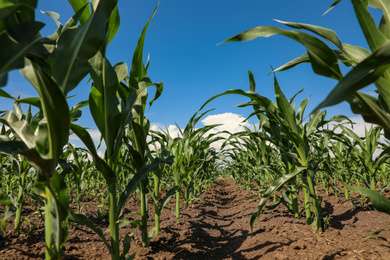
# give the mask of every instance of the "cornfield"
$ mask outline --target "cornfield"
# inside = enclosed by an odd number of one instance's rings
[[[71,249],[76,240],[71,234],[79,230],[87,230],[104,246],[105,256],[114,259],[148,258],[143,252],[150,252],[150,258],[164,241],[160,238],[170,225],[203,224],[209,218],[217,217],[201,211],[194,216],[187,215],[187,210],[198,210],[215,199],[208,195],[219,184],[233,182],[258,206],[243,209],[247,232],[240,238],[249,240],[268,230],[261,228],[268,213],[283,209],[289,218],[310,228],[316,236],[325,235],[333,228],[326,195],[346,200],[351,207],[376,212],[389,224],[390,204],[387,193],[390,186],[390,68],[390,2],[386,0],[351,0],[357,18],[370,50],[341,42],[334,31],[314,25],[277,21],[291,30],[270,26],[260,26],[240,33],[222,42],[245,41],[276,35],[286,36],[304,46],[307,52],[272,71],[275,102],[264,96],[257,90],[254,74],[248,70],[249,89],[231,89],[203,101],[183,129],[178,126],[180,135],[175,136],[167,129],[153,130],[145,112],[163,95],[164,85],[162,81],[153,81],[148,74],[149,60],[143,57],[147,31],[157,10],[157,6],[141,32],[130,65],[123,62],[111,64],[107,52],[120,26],[118,0],[68,0],[75,13],[63,26],[53,12],[48,14],[59,26],[51,36],[42,36],[40,31],[44,23],[35,20],[37,1],[1,1],[0,6],[0,87],[6,86],[9,72],[18,69],[38,93],[35,97],[15,97],[0,88],[0,97],[14,101],[12,108],[1,112],[0,155],[1,164],[0,187],[1,214],[0,253],[7,259],[18,259],[5,252],[14,244],[5,241],[26,240],[37,235],[44,243],[44,254],[23,254],[28,258],[65,259],[92,259],[97,256],[72,255]],[[309,63],[314,73],[338,81],[331,93],[312,111],[305,113],[309,98],[296,105],[295,99],[302,91],[291,97],[286,97],[275,73],[293,69],[303,63]],[[248,100],[235,106],[252,108],[246,120],[255,120],[254,125],[236,133],[214,131],[218,124],[197,127],[198,122],[213,110],[204,111],[205,106],[228,95],[244,97]],[[359,114],[372,126],[360,137],[354,130],[354,121],[343,115],[328,117],[325,108],[347,100],[354,114]],[[205,252],[198,254],[190,247],[178,248],[170,258],[183,260],[179,254],[185,249],[189,253],[183,259],[194,259],[201,256],[209,259],[249,259],[230,251],[219,258]],[[89,93],[79,104],[69,107],[70,92],[80,87],[80,82],[88,78]],[[88,110],[100,134],[102,146],[97,147],[83,121],[83,112]],[[389,242],[388,226],[367,232],[368,237]],[[368,7],[382,11],[382,19],[377,26]],[[359,90],[371,84],[377,89],[373,96]],[[70,136],[78,138],[84,145],[77,147],[69,142]],[[233,197],[221,191],[220,201],[234,201]],[[228,221],[235,214],[220,216],[220,221]],[[344,76],[340,68],[342,64],[350,69]],[[213,145],[222,142],[220,149]],[[223,208],[224,203],[213,201]],[[330,8],[337,8],[338,0]],[[171,236],[183,236],[180,232]]]

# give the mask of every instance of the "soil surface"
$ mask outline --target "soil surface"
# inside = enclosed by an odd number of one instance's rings
[[[390,216],[370,209],[368,205],[352,205],[352,201],[359,202],[359,194],[353,194],[352,199],[347,201],[342,194],[338,197],[331,194],[327,196],[320,191],[323,198],[324,216],[328,218],[329,228],[323,233],[316,233],[311,225],[307,225],[305,218],[295,219],[292,214],[288,213],[285,206],[281,205],[275,209],[264,212],[255,226],[253,237],[250,232],[250,213],[256,210],[259,202],[258,196],[252,191],[245,190],[230,179],[220,179],[200,197],[206,202],[196,201],[182,211],[179,223],[170,209],[174,204],[174,198],[161,215],[161,233],[153,237],[148,248],[143,248],[140,244],[140,232],[129,225],[121,229],[121,237],[128,233],[133,233],[135,238],[129,251],[136,254],[135,259],[296,259],[390,259],[390,232],[386,231],[371,239],[365,239],[365,237],[380,229],[390,228]],[[45,246],[43,224],[36,215],[31,215],[32,211],[26,208],[26,214],[30,214],[29,220],[36,224],[36,230],[27,236],[27,228],[35,225],[24,224],[24,233],[18,237],[12,234],[12,221],[8,221],[6,236],[0,242],[0,259],[44,259]],[[67,244],[65,245],[66,259],[110,259],[109,252],[98,236],[87,227],[71,225]],[[83,211],[103,230],[108,229],[108,216],[96,217],[97,201],[84,202]],[[124,216],[139,210],[139,200],[131,199],[126,206]],[[150,203],[150,217],[154,219],[154,207]],[[135,214],[130,214],[128,218],[140,218]],[[110,235],[106,232],[107,240]],[[150,226],[154,225],[152,220]]]

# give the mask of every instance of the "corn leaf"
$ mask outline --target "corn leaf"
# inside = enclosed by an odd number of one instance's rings
[[[278,190],[292,179],[307,169],[306,167],[296,167],[291,173],[284,175],[273,182],[271,185],[264,194],[258,206],[258,208],[256,212],[252,213],[251,219],[250,220],[251,232],[253,235],[253,228],[255,224],[258,220],[258,218],[263,209],[263,208],[270,197]]]
[[[305,63],[310,63],[310,58],[308,54],[307,53],[294,59],[277,68],[274,70],[275,72],[280,71],[284,71],[292,68],[300,64]]]
[[[86,23],[90,16],[90,12],[89,8],[86,8],[84,7],[88,5],[88,0],[68,0],[74,11],[76,13],[81,9],[83,9],[83,11],[79,19],[80,23],[82,24]]]
[[[82,214],[76,214],[72,212],[69,217],[69,221],[82,225],[86,226],[93,230],[102,240],[106,246],[109,250],[112,255],[112,249],[108,242],[107,241],[103,232],[100,228],[96,227],[92,220]]]
[[[361,28],[365,36],[367,42],[372,52],[376,50],[387,42],[388,40],[378,28],[374,20],[371,15],[367,9],[360,0],[352,0],[352,2],[355,12],[357,18],[359,22]]]
[[[361,187],[357,187],[346,185],[348,189],[357,192],[367,195],[371,203],[372,203],[376,210],[389,214],[390,214],[390,200],[378,192],[373,190]]]
[[[26,148],[30,149],[34,149],[36,145],[35,143],[36,139],[36,137],[32,129],[26,120],[22,120],[17,117],[13,112],[9,111],[8,111],[1,117],[0,118],[0,122],[8,126],[12,129],[13,133],[25,144]]]
[[[107,148],[108,158],[106,159],[112,160],[117,152],[122,142],[118,142],[117,137],[121,122],[121,115],[119,109],[119,100],[117,96],[118,80],[114,69],[101,51],[99,51],[90,61],[93,69],[91,73],[93,84],[90,93],[89,101],[90,111],[99,130],[106,144]]]
[[[42,156],[47,159],[53,159],[57,160],[62,153],[62,148],[68,143],[70,121],[69,108],[65,97],[55,82],[45,73],[43,68],[37,64],[31,63],[20,72],[30,81],[39,94],[43,112],[46,119],[48,132],[36,137],[40,140],[44,140],[47,133],[47,144],[40,142],[40,146],[37,147],[39,153],[42,147]],[[43,147],[48,147],[48,150],[47,150]]]
[[[337,59],[334,53],[324,42],[317,38],[312,35],[303,32],[297,31],[289,31],[281,29],[277,27],[269,26],[260,26],[243,32],[224,41],[223,43],[237,41],[247,41],[252,40],[258,37],[268,37],[272,36],[276,34],[282,35],[290,38],[300,43],[306,47],[310,60],[313,70],[317,74],[336,79],[338,80],[342,78],[341,72],[337,62]]]
[[[353,69],[342,79],[338,83],[328,96],[315,110],[329,106],[335,105],[347,99],[357,91],[366,86],[376,81],[390,66],[390,42],[389,42],[379,48],[368,57],[360,63]]]
[[[99,156],[97,152],[93,141],[90,135],[86,130],[86,129],[80,126],[75,124],[71,124],[71,130],[75,133],[88,149],[89,151],[92,155],[94,159],[96,166],[102,173],[107,183],[107,184],[116,183],[117,179],[116,175],[106,162],[102,159]]]
[[[120,197],[118,203],[118,212],[120,217],[122,215],[125,204],[127,201],[129,196],[137,189],[137,185],[141,182],[147,178],[147,174],[155,171],[159,168],[162,163],[172,163],[172,161],[170,160],[164,160],[159,158],[155,158],[149,165],[145,165],[141,167],[129,182],[126,186],[125,190],[120,194]]]
[[[24,67],[24,59],[25,55],[29,54],[38,56],[43,55],[44,49],[39,47],[42,38],[39,33],[44,24],[40,22],[35,21],[35,9],[37,5],[37,0],[31,1],[8,1],[2,2],[0,9],[0,87],[6,85],[8,76],[8,72],[14,69],[18,69]]]
[[[335,0],[329,8],[323,15],[325,15],[327,13],[337,5],[341,0]]]
[[[137,88],[139,82],[143,80],[147,75],[147,74],[143,61],[143,50],[146,32],[151,20],[157,11],[158,5],[157,5],[154,11],[148,21],[144,27],[140,37],[139,38],[136,48],[134,52],[131,66],[130,71],[129,85],[134,88]]]
[[[351,110],[356,114],[361,114],[366,122],[381,125],[384,129],[386,138],[390,139],[390,117],[389,113],[382,108],[380,104],[378,99],[369,95],[360,92],[356,92],[352,97],[347,100],[351,107]]]
[[[85,77],[90,70],[88,60],[94,56],[102,47],[106,42],[106,26],[111,14],[117,3],[117,0],[103,0],[99,1],[95,11],[93,11],[87,21],[78,26],[73,26],[63,30],[58,40],[56,49],[48,60],[51,65],[53,76],[65,95],[77,86],[80,81]],[[73,18],[76,22],[84,13],[84,9],[80,8]]]
[[[377,237],[381,232],[386,231],[390,231],[390,229],[382,229],[380,230],[379,230],[366,237],[365,238],[365,239],[369,239]]]

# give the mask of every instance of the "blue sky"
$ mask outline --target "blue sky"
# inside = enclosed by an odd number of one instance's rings
[[[274,19],[319,25],[336,31],[342,42],[367,47],[357,21],[350,1],[345,0],[324,16],[323,14],[334,0],[317,1],[309,0],[288,1],[284,0],[265,1],[251,0],[236,1],[230,0],[161,0],[159,8],[149,27],[146,37],[144,52],[145,59],[150,53],[150,65],[148,73],[154,82],[164,81],[164,93],[146,113],[151,123],[160,126],[176,124],[183,128],[192,115],[206,100],[215,95],[234,88],[249,90],[247,69],[251,70],[255,76],[258,93],[274,100],[272,75],[268,76],[271,66],[275,68],[305,53],[305,48],[290,39],[280,36],[275,36],[268,38],[260,38],[247,42],[217,44],[245,30],[262,25],[281,26]],[[142,29],[159,1],[153,0],[135,0],[129,1],[119,0],[121,23],[120,28],[108,51],[108,55],[112,64],[123,60],[130,65],[133,52]],[[309,97],[308,113],[323,100],[337,82],[314,74],[309,65],[301,65],[286,72],[277,73],[279,84],[287,97],[291,97],[303,87],[305,91],[298,96],[297,102]],[[39,0],[37,11],[37,19],[47,24],[41,33],[46,36],[54,32],[56,24],[48,17],[38,10],[58,12],[61,16],[59,21],[64,24],[74,13],[66,0]],[[209,115],[217,115],[230,112],[245,117],[251,112],[251,108],[237,108],[233,106],[247,100],[237,96],[225,96],[212,102],[207,108],[216,108]],[[6,91],[13,95],[36,96],[34,89],[16,71],[11,73]],[[78,101],[87,99],[90,86],[84,81],[70,94],[77,95],[70,101],[71,105]],[[327,109],[330,116],[338,114],[353,115],[346,103]],[[93,128],[93,121],[86,110],[79,124]],[[0,110],[10,109],[13,104],[2,99]]]

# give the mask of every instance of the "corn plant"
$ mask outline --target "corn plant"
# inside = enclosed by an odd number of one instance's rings
[[[65,168],[62,174],[64,178],[68,177],[67,184],[69,192],[76,191],[75,200],[77,204],[77,210],[80,215],[81,209],[81,202],[83,197],[85,197],[85,190],[89,190],[90,187],[99,188],[96,184],[96,180],[92,180],[93,176],[92,171],[96,170],[95,169],[95,165],[90,161],[89,154],[84,148],[75,148],[72,144],[68,143],[64,155],[65,159],[63,163],[68,170],[66,173]],[[69,195],[72,196],[72,194]]]
[[[155,224],[154,229],[156,234],[159,234],[161,232],[160,221],[160,216],[164,208],[170,200],[171,197],[179,190],[179,186],[174,186],[168,190],[164,198],[160,199],[160,195],[162,187],[162,183],[165,177],[170,174],[170,169],[169,165],[161,165],[157,170],[153,172],[153,176],[154,188],[150,193],[152,198],[155,205]],[[152,139],[149,145],[153,146],[155,155],[153,156],[168,160],[172,160],[173,159],[170,153],[172,147],[175,143],[176,139],[172,138],[167,128],[165,131],[150,131]]]
[[[10,169],[10,173],[18,178],[12,178],[12,181],[18,184],[17,190],[17,195],[15,196],[8,192],[10,199],[13,203],[15,210],[14,229],[15,234],[18,235],[19,233],[21,222],[22,221],[21,216],[22,211],[25,201],[25,199],[32,187],[32,181],[31,183],[32,176],[28,176],[35,172],[34,171],[31,164],[30,164],[25,156],[16,156],[9,154],[7,155],[10,166],[12,166],[12,169]],[[15,115],[17,115],[19,120],[26,120],[27,123],[31,125],[33,131],[35,131],[38,127],[39,122],[43,119],[42,113],[38,112],[34,117],[31,112],[31,104],[28,108],[27,112],[23,113],[22,109],[19,102],[15,102],[13,106]],[[9,137],[12,139],[10,130],[8,130],[6,134],[5,127],[3,127],[1,135]],[[10,216],[8,212],[8,217]]]
[[[176,203],[175,208],[175,216],[179,221],[181,208],[197,198],[190,195],[195,181],[194,177],[202,170],[206,161],[211,159],[205,151],[209,151],[210,147],[210,144],[220,139],[222,137],[215,137],[215,134],[210,134],[205,136],[209,131],[220,124],[208,125],[196,130],[195,126],[197,123],[209,110],[198,115],[197,112],[192,116],[183,130],[179,127],[180,137],[176,138],[172,144],[171,149],[171,155],[174,156],[174,161],[171,167],[175,185],[181,189],[176,189],[175,196]],[[184,195],[185,201],[183,205],[180,205],[180,196],[182,187],[184,187]]]
[[[365,135],[363,139],[357,135],[352,131],[344,126],[340,126],[344,133],[351,138],[352,138],[353,142],[352,147],[357,157],[361,162],[363,166],[362,172],[358,173],[361,178],[368,189],[369,188],[375,190],[377,186],[377,175],[378,171],[384,162],[386,162],[389,158],[389,149],[385,149],[380,155],[375,155],[375,152],[380,148],[380,144],[378,141],[380,137],[380,131],[383,129],[379,126],[374,127],[369,130],[365,129]]]
[[[317,231],[322,232],[323,228],[321,210],[322,212],[321,204],[322,198],[317,195],[315,179],[315,163],[311,163],[313,159],[310,152],[311,148],[311,138],[318,128],[329,122],[325,120],[326,111],[313,113],[308,123],[303,124],[303,116],[308,100],[304,100],[300,105],[297,112],[295,110],[294,100],[295,96],[289,100],[283,95],[275,76],[274,79],[274,86],[276,99],[276,103],[263,96],[255,92],[256,85],[254,81],[253,75],[249,70],[250,91],[246,92],[242,90],[229,90],[208,100],[205,105],[217,97],[224,95],[233,94],[245,96],[250,98],[251,102],[244,103],[237,106],[251,106],[255,109],[252,115],[256,115],[260,118],[266,118],[266,122],[262,126],[270,137],[270,141],[280,150],[281,156],[285,171],[281,177],[274,181],[264,194],[257,211],[252,215],[251,224],[252,229],[268,199],[278,190],[286,184],[291,185],[291,189],[287,187],[287,193],[284,200],[291,201],[293,210],[297,217],[299,217],[296,203],[297,189],[296,184],[298,176],[302,183],[305,211],[308,224],[314,223]],[[343,116],[335,116],[329,121],[341,121],[346,118]]]
[[[90,10],[86,5],[78,12],[63,27],[58,21],[58,17],[52,13],[47,13],[54,19],[59,27],[51,37],[42,37],[39,32],[43,25],[35,20],[36,1],[28,2],[13,2],[1,7],[3,15],[0,22],[1,26],[1,43],[6,45],[1,48],[1,56],[4,60],[0,69],[1,83],[5,84],[8,71],[13,69],[22,68],[21,72],[37,91],[39,98],[29,98],[18,101],[38,107],[42,111],[44,118],[39,124],[38,131],[34,132],[32,126],[24,119],[19,119],[15,113],[8,111],[2,114],[0,121],[9,127],[18,140],[4,138],[0,145],[0,150],[7,153],[18,153],[26,157],[34,166],[37,170],[37,178],[35,184],[35,189],[45,200],[45,225],[46,259],[58,259],[64,256],[63,247],[67,239],[67,224],[70,211],[66,194],[66,186],[63,180],[56,170],[57,163],[65,145],[68,141],[71,118],[73,114],[69,109],[66,97],[88,73],[90,69],[88,61],[99,50],[106,40],[105,28],[113,10],[116,5],[116,1],[94,1],[92,13],[86,20],[84,14]],[[2,91],[2,97],[17,99]],[[85,1],[69,1],[73,4],[88,3]],[[84,20],[82,25],[77,25],[78,20]]]
[[[337,181],[347,184],[353,182],[354,170],[353,164],[355,161],[355,155],[353,152],[351,141],[348,137],[341,133],[339,135],[334,131],[339,128],[337,126],[331,130],[327,129],[323,129],[322,133],[327,140],[322,141],[324,148],[321,149],[328,149],[328,154],[326,157],[326,162],[323,169],[324,174],[323,175],[326,180],[323,184],[325,185],[325,190],[328,195],[330,186],[333,189],[335,196],[338,196],[340,190],[337,185]],[[344,187],[344,195],[348,201],[349,198],[349,193],[345,185]]]
[[[256,182],[258,185],[257,190],[260,196],[268,187],[270,182],[273,182],[280,169],[279,159],[280,159],[276,146],[272,145],[271,139],[263,127],[266,120],[265,118],[260,116],[259,130],[254,124],[252,130],[247,127],[244,127],[244,131],[229,135],[228,139],[224,143],[221,148],[226,150],[223,155],[227,158],[225,161],[229,167],[235,170],[232,173],[237,183],[240,183],[248,189],[252,189],[252,181]]]
[[[367,1],[351,0],[357,18],[370,50],[357,46],[342,43],[334,31],[322,27],[306,24],[277,21],[287,26],[297,29],[290,31],[271,26],[260,26],[241,33],[225,41],[245,41],[260,37],[266,37],[278,34],[288,37],[300,43],[307,49],[307,53],[283,65],[276,70],[280,71],[290,69],[302,63],[310,63],[314,73],[337,80],[337,84],[323,102],[317,106],[315,110],[334,105],[346,100],[350,105],[353,112],[357,114],[361,114],[366,122],[377,124],[383,127],[386,138],[390,138],[390,95],[389,91],[390,85],[390,14],[389,10],[390,4],[387,0],[373,0]],[[375,97],[358,91],[372,83],[375,85],[379,97]],[[377,9],[383,13],[378,26],[368,10],[368,6]],[[339,61],[351,69],[344,77],[339,66]],[[388,201],[379,196],[374,195],[371,197],[388,205]],[[326,42],[332,43],[338,49],[332,50]],[[336,6],[341,0],[335,0],[330,9]],[[381,209],[380,202],[373,205]],[[360,187],[359,192],[369,193]],[[303,32],[303,30],[310,31],[313,35]],[[314,35],[322,37],[324,41]],[[374,190],[369,194],[375,194]]]
[[[84,143],[93,157],[97,168],[101,171],[107,184],[109,203],[109,217],[110,223],[111,245],[106,244],[109,248],[113,259],[124,258],[129,249],[130,235],[125,236],[125,248],[121,256],[119,250],[119,227],[129,223],[128,221],[119,222],[119,217],[122,213],[125,203],[132,192],[140,185],[141,195],[141,218],[142,242],[144,246],[148,246],[149,240],[147,229],[147,222],[148,218],[146,201],[147,191],[147,174],[157,169],[161,161],[157,158],[150,161],[149,153],[146,139],[148,134],[150,123],[144,115],[148,97],[147,86],[155,86],[157,90],[155,97],[149,102],[150,106],[161,94],[163,87],[162,83],[152,83],[147,76],[148,63],[145,67],[143,60],[143,46],[147,28],[158,7],[156,8],[143,30],[134,53],[129,76],[126,75],[128,70],[126,64],[120,63],[112,66],[106,56],[106,51],[109,41],[106,42],[94,57],[89,61],[92,67],[91,76],[93,80],[89,98],[90,111],[106,145],[104,159],[99,157],[91,138],[85,129],[76,125],[72,125],[72,129]],[[128,183],[117,201],[117,190],[118,186],[117,175],[118,157],[123,143],[126,145],[131,155],[136,174]]]

